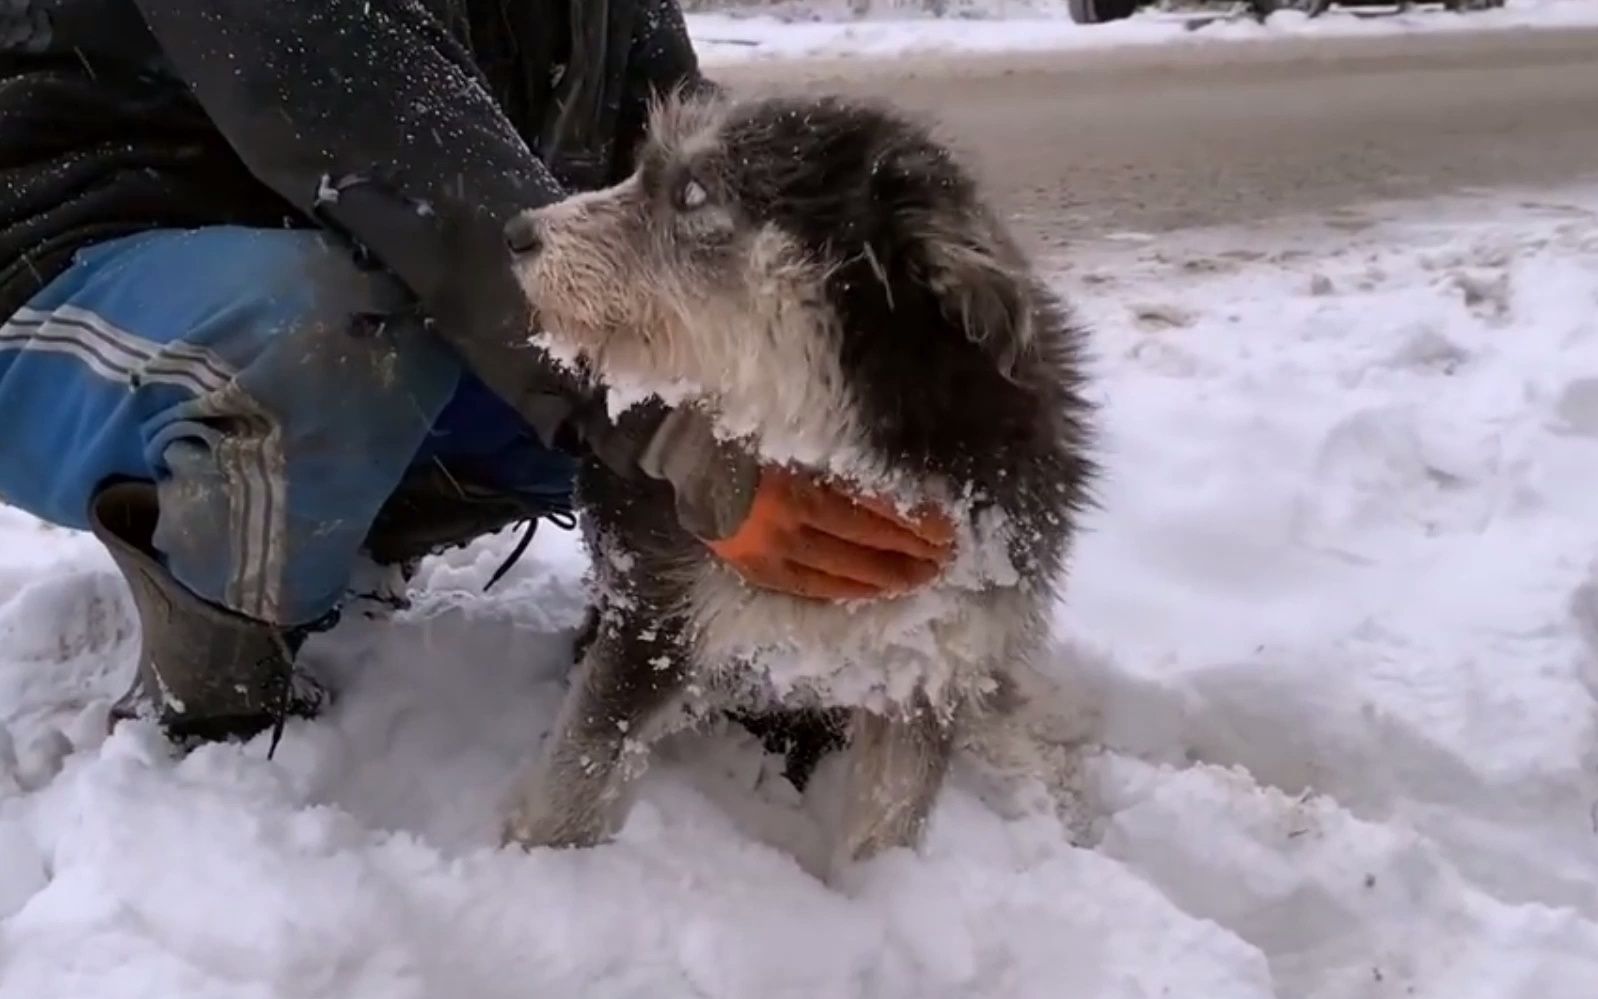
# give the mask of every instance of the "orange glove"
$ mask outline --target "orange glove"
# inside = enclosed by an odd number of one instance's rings
[[[903,593],[932,581],[953,556],[954,525],[941,511],[925,510],[906,518],[883,500],[844,493],[807,474],[773,466],[763,468],[748,516],[733,536],[706,544],[750,584],[808,598],[826,600],[862,599]]]

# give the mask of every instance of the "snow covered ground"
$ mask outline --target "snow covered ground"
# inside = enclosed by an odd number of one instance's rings
[[[1289,37],[1331,38],[1406,33],[1538,28],[1550,29],[1598,26],[1598,4],[1590,0],[1511,0],[1501,9],[1458,15],[1423,6],[1395,16],[1369,17],[1339,9],[1312,20],[1293,12],[1278,12],[1262,24],[1247,18],[1225,20],[1146,10],[1122,22],[1085,26],[1070,21],[1065,0],[989,0],[978,7],[982,16],[936,18],[893,15],[856,20],[840,16],[782,20],[755,12],[689,15],[689,27],[702,61],[708,66],[752,59],[816,57],[829,58],[878,58],[908,54],[1030,52],[1222,41],[1259,41]]]
[[[107,700],[122,688],[135,645],[122,586],[93,542],[0,509],[0,995],[7,999],[678,997],[1177,999],[1592,999],[1598,988],[1598,190],[1441,202],[1155,240],[1131,232],[1050,263],[1093,325],[1104,426],[1102,508],[1087,521],[1049,668],[1071,691],[1086,743],[1073,797],[1058,811],[1044,794],[997,796],[963,767],[939,803],[924,852],[881,857],[845,890],[827,890],[793,861],[808,823],[749,742],[727,733],[679,741],[652,772],[619,842],[585,853],[494,849],[501,789],[551,720],[581,602],[582,558],[572,538],[550,528],[501,587],[479,594],[509,536],[428,563],[411,608],[387,623],[354,617],[308,652],[343,689],[325,721],[292,725],[274,762],[261,741],[173,758],[143,724],[102,733]]]

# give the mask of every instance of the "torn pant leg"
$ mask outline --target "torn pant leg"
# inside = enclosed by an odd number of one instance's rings
[[[386,275],[359,268],[342,246],[313,231],[218,227],[139,234],[85,249],[72,266],[0,329],[0,498],[55,524],[85,528],[91,499],[104,482],[120,478],[154,481],[160,503],[151,546],[166,570],[194,595],[246,618],[286,627],[313,623],[337,605],[373,518],[408,470],[461,379],[459,361],[416,318],[402,289]]]

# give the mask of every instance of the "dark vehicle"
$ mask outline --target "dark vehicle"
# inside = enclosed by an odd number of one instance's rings
[[[1263,18],[1278,10],[1295,10],[1314,17],[1333,7],[1358,9],[1377,7],[1399,12],[1417,5],[1410,2],[1387,0],[1241,0],[1235,7],[1254,17]],[[1153,5],[1157,0],[1068,0],[1071,18],[1078,23],[1095,24],[1127,18],[1141,8]],[[1502,7],[1505,0],[1435,0],[1421,6],[1440,6],[1450,11],[1463,12]]]

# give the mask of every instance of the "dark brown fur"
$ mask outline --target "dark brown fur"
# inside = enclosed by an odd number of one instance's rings
[[[650,335],[693,337],[692,316],[750,288],[777,286],[743,270],[756,234],[775,234],[818,279],[795,307],[824,315],[864,450],[899,481],[944,483],[953,495],[968,498],[973,522],[995,507],[1007,516],[1009,558],[1020,578],[1004,626],[1017,633],[1005,654],[1025,655],[1040,642],[1047,607],[1062,573],[1074,516],[1086,501],[1089,409],[1081,394],[1080,333],[982,202],[975,182],[929,133],[890,109],[838,99],[772,99],[719,110],[667,109],[643,154],[636,179],[596,200],[586,216],[549,223],[552,257],[529,286],[555,326],[561,322],[562,239],[573,241],[588,270],[660,267],[673,271],[676,300],[655,298],[647,272],[607,273],[615,288],[643,287],[596,319],[592,310],[569,313],[595,343],[641,335],[627,326],[649,317],[684,329]],[[598,626],[545,762],[523,788],[510,837],[536,844],[588,844],[608,834],[624,813],[621,797],[651,738],[689,719],[703,684],[728,665],[701,662],[692,579],[715,569],[704,546],[677,526],[670,491],[657,483],[621,480],[597,463],[586,465],[579,482],[596,577]],[[854,774],[839,859],[847,861],[915,840],[945,770],[958,711],[916,701],[884,714],[854,710],[849,735]],[[688,220],[677,199],[689,180],[704,189],[716,223]],[[600,256],[593,243],[608,238],[649,246],[635,254]],[[807,373],[772,369],[762,375],[775,381]],[[754,712],[786,705],[742,704]],[[778,335],[785,325],[747,335]],[[991,662],[995,676],[1011,664]]]

